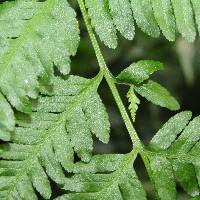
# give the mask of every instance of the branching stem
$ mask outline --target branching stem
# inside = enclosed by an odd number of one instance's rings
[[[86,25],[91,41],[96,55],[100,68],[100,69],[103,73],[106,80],[110,88],[123,119],[130,136],[133,144],[135,148],[139,149],[143,149],[143,146],[134,128],[124,105],[122,101],[116,86],[112,75],[108,68],[103,56],[100,48],[95,35],[91,26],[89,17],[86,9],[83,0],[77,0],[81,11],[83,16],[84,21]]]
[[[115,84],[115,81],[109,69],[108,68],[103,56],[92,27],[90,22],[90,18],[89,17],[84,3],[83,0],[77,0],[78,3],[87,29],[89,34],[90,39],[96,55],[100,69],[101,73],[102,72],[113,95],[120,112],[125,124],[132,141],[134,148],[141,156],[148,173],[148,174],[151,180],[152,178],[152,173],[150,168],[150,164],[146,154],[145,150],[141,141],[139,138],[137,133],[133,126],[133,125],[128,114],[120,96],[117,88]]]

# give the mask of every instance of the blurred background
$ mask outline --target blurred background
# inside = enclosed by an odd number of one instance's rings
[[[116,50],[109,49],[100,43],[103,54],[111,72],[116,75],[123,69],[132,63],[142,59],[146,59],[157,60],[165,64],[165,71],[155,73],[151,78],[159,82],[169,90],[174,97],[175,95],[181,106],[181,110],[191,110],[194,116],[200,115],[200,92],[199,88],[200,84],[200,40],[198,39],[192,44],[185,41],[182,37],[177,36],[177,42],[168,42],[162,35],[158,38],[154,39],[149,37],[143,33],[136,27],[136,35],[134,41],[129,41],[119,36],[119,44]],[[95,153],[129,153],[132,147],[130,139],[112,95],[105,81],[103,81],[99,89],[99,93],[101,96],[109,114],[112,127],[111,130],[111,139],[108,145],[105,145],[97,141],[95,143]],[[141,103],[136,117],[136,121],[134,125],[140,137],[146,145],[159,129],[166,120],[176,113],[166,109],[155,106],[140,97]],[[83,76],[87,78],[92,78],[98,73],[99,69],[96,58],[83,22],[80,13],[78,13],[81,31],[81,40],[77,54],[72,60],[72,69],[71,73],[76,75]],[[152,188],[142,162],[139,157],[134,166],[148,193],[148,199],[153,199],[152,194]],[[118,88],[123,101],[127,108],[129,104],[126,98],[127,88],[128,87],[120,85]],[[184,200],[189,198],[178,186],[179,194],[178,199]],[[73,7],[78,11],[76,1],[71,1]]]

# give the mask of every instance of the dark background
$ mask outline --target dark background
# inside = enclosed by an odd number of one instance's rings
[[[168,42],[162,35],[158,38],[154,39],[149,37],[143,33],[136,27],[136,35],[133,41],[129,41],[119,36],[119,44],[116,50],[107,49],[101,42],[100,45],[105,59],[113,75],[117,75],[121,70],[128,66],[133,62],[144,59],[157,60],[165,64],[165,70],[161,72],[157,72],[152,78],[162,84],[170,91],[172,95],[176,97],[181,106],[181,110],[191,110],[196,117],[200,112],[200,92],[199,88],[200,82],[200,40],[198,39],[193,43],[188,43],[178,34],[176,42]],[[111,131],[111,139],[108,145],[105,145],[97,141],[95,143],[95,153],[127,153],[132,149],[131,141],[109,88],[104,80],[100,86],[99,91],[110,117],[110,121],[112,126]],[[136,121],[134,125],[140,137],[146,145],[152,137],[168,118],[175,114],[175,112],[168,111],[167,109],[155,106],[140,97],[141,103],[136,117]],[[81,31],[81,40],[77,55],[72,60],[72,72],[70,73],[88,78],[94,77],[98,73],[99,69],[95,55],[88,37],[88,35],[81,17],[80,13],[78,13]],[[148,193],[148,199],[152,199],[151,185],[142,162],[139,157],[135,162],[134,166]],[[126,97],[127,89],[129,88],[120,85],[118,88],[123,101],[127,109],[128,105]],[[177,186],[180,193],[178,199],[188,199],[188,196]],[[71,1],[75,9],[78,10],[75,1]]]

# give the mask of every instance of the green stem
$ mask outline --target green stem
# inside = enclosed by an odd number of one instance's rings
[[[121,114],[132,141],[135,148],[139,149],[143,149],[143,146],[133,126],[128,114],[122,101],[114,81],[113,77],[106,64],[103,56],[98,43],[96,37],[93,32],[93,30],[91,26],[89,17],[86,9],[83,0],[77,0],[78,3],[83,16],[84,21],[86,25],[91,41],[96,55],[100,68],[100,69],[103,73],[106,80],[110,88],[116,102]]]

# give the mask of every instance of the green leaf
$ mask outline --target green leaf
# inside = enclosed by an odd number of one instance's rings
[[[171,164],[165,157],[161,156],[155,156],[157,155],[149,157],[150,161],[150,165],[152,173],[152,177],[159,197],[161,200],[176,200],[176,184],[174,180],[173,169]]]
[[[95,0],[97,1],[91,0],[85,0],[86,7],[88,8],[88,12],[91,19],[92,26],[94,27],[96,32],[99,36],[102,42],[103,41],[108,47],[112,48],[116,48],[117,46],[117,41],[116,30],[113,22],[111,17],[109,13],[109,8],[106,4],[104,0]]]
[[[189,153],[189,154],[198,158],[200,157],[198,156],[200,151],[200,142],[197,142],[193,147]],[[200,163],[198,162],[199,163],[193,163],[194,165],[197,178],[198,183],[200,186]],[[197,160],[199,161],[199,159]]]
[[[146,196],[142,186],[133,168],[133,161],[135,157],[133,154],[129,154],[125,155],[98,155],[93,157],[89,164],[81,163],[74,164],[79,166],[76,167],[76,174],[70,178],[66,178],[65,183],[64,189],[71,192],[60,197],[56,198],[57,200],[72,199],[97,199],[101,200],[108,199],[122,199],[133,200],[131,199],[145,200]],[[79,174],[77,169],[80,169]],[[100,163],[101,167],[98,167]]]
[[[9,141],[10,139],[10,132],[8,131],[12,131],[14,130],[15,122],[14,115],[13,111],[11,107],[3,95],[0,92],[0,139],[4,140],[5,141]]]
[[[155,17],[157,22],[160,27],[160,28],[162,31],[164,36],[170,41],[174,41],[176,36],[175,35],[176,27],[175,18],[173,14],[172,8],[170,0],[153,0],[152,3],[153,8]]]
[[[79,30],[75,12],[69,5],[66,0],[27,1],[22,0],[20,1],[8,1],[0,4],[0,27],[1,31],[0,36],[0,91],[6,96],[13,106],[19,110],[27,113],[31,111],[31,105],[28,98],[37,98],[39,92],[42,85],[46,85],[52,83],[53,69],[54,65],[64,74],[68,74],[70,70],[70,56],[75,55],[79,41]]]
[[[11,199],[15,199],[19,200],[23,199],[32,200],[37,200],[37,197],[35,193],[29,178],[25,175],[21,177],[21,181],[17,183],[17,188],[15,188],[13,187],[11,191],[0,192],[0,196],[2,200],[6,199],[10,200]],[[12,182],[17,182],[17,179],[13,179],[13,178],[6,175],[0,178],[1,184],[2,182],[5,184],[1,185],[0,184],[1,191],[3,188],[3,190],[8,187],[12,187]],[[6,196],[11,196],[11,198],[6,198]]]
[[[135,88],[136,92],[138,93],[149,101],[150,101],[154,104],[159,105],[159,106],[167,108],[171,110],[176,110],[180,109],[179,103],[175,100],[175,98],[171,96],[169,92],[163,87],[159,84],[155,82],[150,80],[147,84],[143,84],[142,86],[136,87]]]
[[[163,64],[157,61],[146,60],[142,60],[132,64],[121,72],[117,77],[117,81],[124,83],[135,84],[139,84],[143,82],[143,81],[148,79],[150,75],[159,70],[161,70],[164,68]]]
[[[191,0],[191,4],[192,3],[195,15],[196,23],[198,26],[198,30],[200,34],[200,5],[198,0]]]
[[[113,21],[116,27],[124,37],[130,40],[132,40],[134,37],[135,33],[134,22],[132,14],[131,5],[129,1],[130,0],[122,0],[124,1],[118,0],[109,0],[109,6],[111,15],[113,19]]]
[[[89,173],[106,172],[110,172],[115,171],[118,169],[124,158],[124,155],[122,154],[105,154],[103,155],[97,155],[93,156],[89,163],[85,164],[87,163],[81,162],[77,162],[74,166],[73,172],[76,173]]]
[[[192,117],[192,113],[188,111],[186,111],[177,114],[168,120],[163,126],[155,135],[152,139],[150,143],[150,147],[154,149],[158,149],[162,150],[166,149],[171,146],[172,142],[174,142],[176,138],[186,126],[191,118]]]
[[[199,135],[200,130],[199,125],[200,127],[200,117],[195,117],[189,124],[178,138],[172,145],[169,150],[170,153],[177,154],[185,154],[189,156],[191,154],[190,151],[193,151],[192,148],[197,145],[200,138],[200,133]],[[191,163],[187,163],[179,162],[177,161],[173,163],[174,169],[178,180],[186,192],[192,196],[196,196],[200,193],[197,180],[196,177],[197,175],[195,171],[195,167],[192,162],[192,160],[191,159]],[[199,155],[199,151],[196,151],[196,155],[195,155],[198,159]]]
[[[175,161],[173,164],[173,166],[175,173],[177,179],[182,187],[188,194],[192,196],[196,196],[200,194],[199,190],[199,186],[196,178],[196,174],[194,166],[191,164],[180,162]]]
[[[193,16],[193,12],[192,7],[190,1],[191,0],[182,0],[176,1],[178,0],[173,0],[171,1],[173,6],[174,12],[176,19],[177,26],[179,31],[183,36],[185,38],[189,41],[192,42],[195,40],[196,32]]]
[[[2,128],[0,131],[0,139],[4,141],[10,141],[11,137],[11,133],[13,132],[3,130]]]
[[[197,143],[200,138],[200,116],[194,118],[184,130],[182,133],[172,145],[170,149],[169,150],[174,153],[180,153],[185,154],[183,153],[188,153],[188,151],[190,151],[193,146]]]
[[[152,156],[158,156],[163,157],[168,160],[168,164],[167,163],[162,166],[165,173],[166,171],[167,165],[173,166],[174,179],[179,182],[181,187],[191,196],[199,196],[200,192],[199,187],[199,169],[200,164],[199,159],[200,153],[199,149],[200,131],[200,117],[195,118],[187,125],[187,124],[191,117],[191,112],[183,112],[176,115],[169,120],[152,140],[150,143],[150,150],[154,152],[147,151],[147,154],[150,161]],[[166,176],[165,174],[161,175],[160,173],[160,180]],[[163,145],[166,141],[167,146]],[[169,132],[166,130],[169,129]],[[185,128],[186,125],[188,126]]]
[[[101,100],[97,94],[92,94],[90,97],[90,99],[85,101],[84,110],[84,111],[87,121],[90,131],[99,138],[99,140],[103,142],[104,143],[108,143],[110,138],[108,132],[109,134],[110,129],[110,125],[107,112]],[[103,129],[102,127],[103,124]]]
[[[134,19],[140,29],[144,32],[150,36],[156,38],[160,36],[160,28],[164,36],[170,41],[174,41],[176,38],[176,29],[183,35],[183,37],[190,41],[194,41],[196,34],[195,24],[194,22],[193,15],[197,16],[196,17],[196,22],[199,28],[200,25],[199,14],[199,4],[198,0],[179,0],[181,1],[173,0],[130,0],[130,2],[127,0],[98,0],[94,1],[90,0],[85,0],[86,6],[88,8],[89,16],[97,34],[104,43],[106,45],[111,48],[117,48],[117,30],[126,38],[130,40],[134,38]],[[194,10],[191,8],[193,3]]]
[[[32,165],[30,170],[31,178],[33,185],[45,199],[49,199],[51,196],[51,190],[50,183],[46,174],[43,170],[43,169],[40,164],[38,160],[39,159],[35,159]],[[60,142],[62,142],[61,140]]]
[[[0,173],[2,168],[5,174],[6,172],[10,181],[7,187],[0,186],[0,196],[9,199],[16,199],[14,192],[16,189],[20,194],[28,192],[29,188],[18,186],[24,184],[24,177],[26,177],[28,187],[33,185],[40,194],[45,198],[50,198],[51,194],[51,190],[48,178],[49,177],[58,184],[63,184],[65,179],[64,170],[72,172],[74,165],[74,156],[75,152],[84,161],[88,162],[91,158],[93,147],[92,133],[102,141],[107,143],[109,139],[110,124],[108,119],[108,115],[100,98],[96,91],[103,76],[99,75],[93,79],[86,79],[74,76],[69,76],[66,81],[59,78],[54,78],[53,86],[50,91],[44,90],[37,101],[33,105],[34,112],[29,117],[21,114],[17,115],[16,121],[17,125],[12,136],[12,143],[8,143],[0,146],[0,158],[3,158],[0,162]],[[30,199],[35,199],[34,189],[31,193]],[[20,166],[15,167],[17,161]],[[12,173],[9,172],[14,169]]]
[[[143,31],[149,35],[153,37],[159,37],[160,33],[160,31],[156,21],[154,15],[152,7],[151,2],[150,0],[131,0],[132,9],[133,11],[133,15],[137,23],[137,24],[142,30]]]

